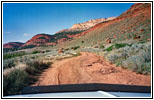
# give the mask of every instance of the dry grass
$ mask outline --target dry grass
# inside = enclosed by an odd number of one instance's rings
[[[138,73],[146,74],[150,74],[151,70],[150,72],[151,66],[151,43],[150,42],[146,43],[138,44],[133,44],[133,45],[129,47],[130,46],[123,47],[125,48],[115,49],[110,52],[106,52],[104,55],[110,62],[114,63],[118,66],[122,66],[123,68],[127,68],[132,70]]]

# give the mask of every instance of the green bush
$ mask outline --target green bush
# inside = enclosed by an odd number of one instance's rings
[[[105,50],[108,51],[112,51],[113,47],[113,45],[109,47]]]
[[[115,63],[115,62],[118,58],[118,55],[114,54],[110,56],[109,55],[108,59],[110,62]]]
[[[40,51],[33,51],[32,54],[36,54],[41,52]]]
[[[114,45],[116,49],[122,48],[123,47],[130,46],[130,45],[126,43],[122,43],[120,44],[116,44]]]
[[[4,54],[3,56],[3,60],[12,58],[25,55],[28,53],[22,52],[18,52],[16,53],[9,54],[8,52],[8,54]]]
[[[107,48],[106,51],[112,51],[113,48],[120,49],[118,48],[122,48],[128,46],[132,46],[126,43],[117,43],[119,44],[115,44]]]
[[[28,73],[27,73],[24,71],[17,69],[9,73],[9,75],[3,77],[3,90],[4,96],[7,95],[20,94],[20,93],[22,89],[23,88],[29,84],[31,82],[29,77]]]
[[[3,60],[3,69],[10,68],[15,66],[15,63],[13,59],[6,59],[8,60]]]
[[[151,70],[151,44],[150,42],[148,43],[138,43],[130,45],[124,44],[126,45],[117,45],[117,48],[119,48],[119,49],[115,49],[110,52],[106,52],[105,58],[106,57],[111,63],[115,63],[118,66],[123,66],[121,67],[129,69],[137,73],[144,74],[150,74]],[[113,48],[110,48],[114,45],[110,46],[108,51],[109,51]]]
[[[29,60],[29,64],[27,61],[26,65],[27,63],[27,66],[25,70],[16,69],[12,71],[8,74],[5,76],[3,76],[3,90],[4,96],[8,95],[19,94],[21,93],[21,91],[24,87],[29,85],[35,82],[35,80],[36,82],[38,77],[36,76],[42,72],[42,70],[43,70],[49,67],[51,63],[47,63],[36,61],[30,62]]]
[[[43,69],[45,69],[49,67],[51,63],[45,63],[38,61],[32,61],[34,62],[28,61],[30,62],[26,62],[27,67],[28,66],[25,70],[28,74],[32,75],[36,75],[40,73]]]

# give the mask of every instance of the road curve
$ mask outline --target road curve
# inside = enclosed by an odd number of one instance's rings
[[[137,85],[151,86],[151,79],[150,75],[146,75],[136,74],[136,73],[126,69],[120,68],[122,67],[117,67],[113,64],[111,64],[108,62],[103,58],[95,54],[86,52],[82,52],[80,56],[75,57],[71,58],[63,59],[59,61],[55,61],[52,65],[52,66],[45,70],[44,71],[40,76],[37,82],[31,86],[53,85],[68,84],[91,83],[103,83],[118,84]]]

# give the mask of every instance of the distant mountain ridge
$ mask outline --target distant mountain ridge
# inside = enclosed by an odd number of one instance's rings
[[[63,32],[69,32],[80,31],[84,31],[94,26],[99,23],[106,21],[112,20],[116,18],[117,17],[108,17],[110,18],[106,18],[92,19],[90,20],[82,23],[74,24],[71,28],[67,29],[64,29],[58,32],[55,33],[57,34]]]
[[[150,36],[151,14],[151,8],[150,10],[151,4],[149,3],[138,3],[133,5],[132,4],[131,8],[126,11],[119,16],[117,17],[101,18],[97,19],[93,19],[82,23],[74,24],[71,28],[62,30],[53,35],[45,34],[38,34],[34,36],[24,44],[23,44],[18,47],[32,47],[45,45],[50,46],[48,45],[66,44],[63,46],[70,45],[68,46],[79,44],[84,45],[87,43],[90,45],[96,44],[98,42],[106,42],[110,43],[114,41],[128,40],[131,39],[138,39],[137,41],[145,40],[149,40]],[[4,44],[3,48],[8,47],[10,47],[5,44]],[[65,41],[70,41],[67,43],[65,43]]]
[[[23,47],[32,47],[44,45],[55,45],[60,43],[64,43],[62,42],[73,39],[76,36],[81,34],[78,34],[86,30],[99,23],[110,20],[114,19],[116,17],[108,17],[110,18],[106,18],[92,19],[90,20],[82,23],[74,24],[71,28],[62,30],[58,32],[54,35],[44,34],[38,34],[34,36],[29,40],[25,43],[19,46],[17,48],[21,47],[25,48]],[[7,48],[16,48],[16,46],[11,45],[12,44],[14,43],[9,43],[11,46],[6,46],[9,44],[4,44],[4,46],[2,47]]]
[[[97,24],[89,29],[79,34],[82,34],[78,37],[80,38],[75,39],[72,41],[68,42],[63,45],[61,45],[58,47],[65,48],[69,48],[75,46],[73,45],[77,45],[81,47],[90,46],[91,48],[91,46],[95,47],[95,45],[103,45],[112,44],[124,41],[145,42],[151,41],[151,4],[149,3],[138,3],[133,5],[132,5],[130,9],[129,9],[113,20],[107,21]]]
[[[24,45],[24,43],[18,42],[8,42],[10,43],[5,43],[3,46],[3,48],[15,48],[15,49],[19,48]]]

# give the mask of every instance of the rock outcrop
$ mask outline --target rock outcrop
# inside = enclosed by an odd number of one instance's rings
[[[63,32],[71,32],[80,31],[84,31],[96,25],[96,24],[100,24],[99,23],[111,20],[115,19],[117,17],[108,17],[110,18],[106,18],[92,19],[90,20],[82,23],[74,24],[71,28],[67,29],[64,29],[56,33],[57,34]]]

